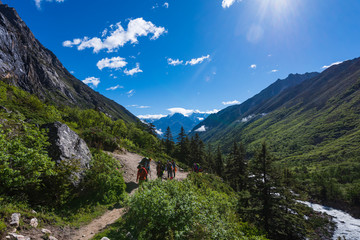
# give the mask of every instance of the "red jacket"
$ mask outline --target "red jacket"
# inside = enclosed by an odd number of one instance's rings
[[[146,169],[144,167],[140,167],[142,168],[138,169],[137,176],[137,181],[140,180],[146,180],[147,178],[147,174],[148,174]]]

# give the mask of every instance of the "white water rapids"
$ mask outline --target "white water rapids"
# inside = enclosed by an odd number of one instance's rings
[[[333,240],[337,240],[340,236],[342,240],[344,236],[346,240],[360,240],[360,219],[356,219],[354,218],[350,215],[342,211],[327,207],[317,204],[309,203],[311,202],[298,201],[298,202],[306,205],[312,208],[314,211],[319,212],[325,213],[333,217],[333,221],[337,224],[337,228],[334,233]]]

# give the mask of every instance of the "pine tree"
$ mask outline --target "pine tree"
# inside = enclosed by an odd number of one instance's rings
[[[202,165],[204,164],[205,160],[205,147],[197,132],[194,137],[191,138],[190,145],[190,155],[191,163],[199,163]]]
[[[174,148],[174,143],[173,138],[170,127],[168,127],[164,135],[165,140],[164,143],[165,147],[165,151],[167,154],[171,156],[173,152]]]
[[[265,142],[264,142],[256,154],[251,166],[252,178],[252,183],[250,191],[251,195],[251,206],[250,211],[253,211],[247,216],[259,216],[259,219],[251,219],[254,221],[258,222],[259,227],[263,227],[271,239],[304,239],[304,235],[303,218],[300,216],[293,213],[293,209],[296,209],[296,204],[290,190],[282,182],[288,182],[289,180],[282,180],[281,171],[277,172],[273,165],[274,157],[271,155]]]
[[[177,143],[177,154],[176,154],[179,161],[188,164],[190,164],[189,155],[189,150],[190,152],[189,145],[189,139],[188,139],[184,129],[185,128],[181,127],[181,130],[177,138],[178,142]]]
[[[218,145],[215,158],[215,170],[218,176],[223,177],[224,170],[223,167],[224,162],[223,160],[222,153],[220,149],[220,145],[219,147]]]
[[[238,192],[245,189],[246,185],[246,181],[248,177],[247,170],[247,166],[245,160],[245,151],[244,147],[242,143],[240,143],[240,147],[238,147],[238,145],[235,141],[234,143],[228,158],[228,163],[226,167],[225,175],[229,182],[231,187]]]

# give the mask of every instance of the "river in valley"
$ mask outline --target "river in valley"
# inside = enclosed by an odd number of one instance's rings
[[[340,210],[335,209],[317,204],[312,203],[303,201],[299,201],[297,202],[302,203],[310,207],[315,211],[325,213],[333,217],[333,221],[337,224],[337,228],[334,233],[333,240],[337,240],[340,236],[342,240],[344,236],[346,240],[360,240],[360,219],[353,218],[352,216],[347,213]]]

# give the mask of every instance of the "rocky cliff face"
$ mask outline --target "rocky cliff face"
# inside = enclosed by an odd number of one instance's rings
[[[19,16],[15,10],[0,2],[0,79],[4,80],[33,94],[37,95],[40,99],[49,101],[55,104],[63,104],[85,108],[95,108],[116,119],[120,118],[128,122],[138,121],[137,118],[120,105],[96,92],[69,73],[54,54],[40,43]]]

